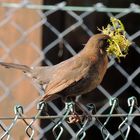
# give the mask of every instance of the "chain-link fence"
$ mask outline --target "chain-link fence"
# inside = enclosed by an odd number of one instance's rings
[[[140,14],[140,6],[132,3],[122,8],[107,6],[101,3],[98,3],[91,6],[71,6],[72,3],[63,2],[52,5],[43,5],[43,1],[24,0],[17,3],[0,3],[0,51],[1,61],[7,61],[35,66],[42,64],[45,65],[51,65],[56,64],[74,55],[82,49],[89,37],[98,32],[97,27],[101,28],[102,27],[109,23],[109,18],[113,16],[122,20],[126,29],[128,38],[134,42],[126,58],[121,60],[120,64],[113,58],[109,58],[108,70],[102,84],[90,94],[79,97],[82,106],[92,114],[92,120],[85,118],[83,121],[76,124],[70,124],[66,121],[73,106],[73,102],[65,105],[58,99],[47,103],[47,107],[44,103],[39,103],[37,106],[38,110],[36,112],[36,105],[38,102],[39,96],[42,94],[37,85],[27,78],[21,73],[15,70],[0,68],[0,104],[1,112],[0,119],[1,139],[51,139],[89,139],[109,139],[113,140],[122,139],[140,139],[140,133],[139,114],[140,110],[139,105],[140,94],[139,79],[140,74],[139,59],[140,49],[138,45],[140,44],[139,38],[140,36]]]

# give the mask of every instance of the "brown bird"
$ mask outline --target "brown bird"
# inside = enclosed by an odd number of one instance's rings
[[[0,62],[0,66],[1,65],[7,68],[13,68],[21,70],[43,87],[45,93],[43,97],[41,97],[43,101],[48,101],[58,98],[56,97],[61,97],[64,99],[68,97],[76,96],[79,95],[87,93],[91,91],[97,87],[101,82],[107,69],[108,60],[107,56],[106,49],[109,45],[107,41],[108,38],[109,40],[109,36],[102,34],[96,34],[89,39],[83,50],[82,50],[76,55],[71,58],[53,66],[41,66],[32,68],[25,65],[16,64],[10,63]]]

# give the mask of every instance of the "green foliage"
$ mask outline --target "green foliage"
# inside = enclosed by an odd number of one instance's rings
[[[112,16],[110,20],[112,24],[111,26],[109,23],[105,29],[103,26],[102,30],[100,30],[102,33],[110,36],[110,39],[108,39],[109,45],[109,46],[106,51],[107,51],[108,55],[113,55],[117,57],[120,62],[120,57],[125,57],[128,53],[129,45],[130,47],[131,43],[126,37],[126,33],[123,25],[121,21],[113,17]]]

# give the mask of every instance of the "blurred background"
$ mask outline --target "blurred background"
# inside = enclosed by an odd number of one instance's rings
[[[64,0],[66,1],[58,0],[0,0],[0,61],[10,62],[28,65],[28,66],[49,65],[53,65],[58,63],[71,57],[80,51],[89,38],[94,34],[99,33],[97,29],[107,25],[110,21],[110,17],[115,17],[121,20],[127,32],[127,36],[133,43],[126,58],[122,58],[120,64],[115,58],[109,58],[110,61],[108,66],[108,70],[100,86],[89,94],[80,97],[80,102],[85,105],[88,103],[94,103],[97,109],[97,114],[108,114],[110,111],[109,99],[116,97],[119,101],[118,110],[120,114],[130,112],[130,107],[127,102],[128,98],[135,96],[138,101],[137,108],[132,111],[135,113],[139,113],[140,96],[140,18],[140,1],[134,0],[101,0],[103,1],[95,0]],[[22,105],[24,108],[24,116],[35,116],[37,112],[36,105],[40,97],[40,93],[37,86],[20,71],[0,67],[0,117],[8,117],[15,116],[14,111],[14,106],[18,104]],[[54,119],[54,122],[51,120],[38,120],[32,125],[34,132],[34,139],[51,140],[55,139],[52,131],[54,124],[59,119]],[[126,131],[130,125],[130,132],[127,140],[133,140],[131,139],[140,140],[140,124],[139,117],[131,117],[128,122],[128,125],[123,125],[123,132],[126,136]],[[17,140],[30,139],[25,132],[27,126],[22,120],[18,120],[10,132],[10,138]],[[118,126],[122,123],[122,118],[113,118],[107,123],[106,128],[110,133],[109,139],[114,140],[119,140],[123,139],[120,132],[118,130]],[[96,140],[102,140],[101,128],[97,122],[93,121],[86,127],[86,135],[84,140],[92,140],[94,136]],[[61,137],[62,140],[67,139],[76,140],[76,135],[79,129],[76,125],[71,125],[64,121],[62,124],[64,131]],[[65,105],[58,99],[48,103],[48,113],[51,115],[60,115]],[[4,118],[6,119],[0,119],[0,134],[2,135],[4,132],[3,128],[8,129],[13,120],[11,120]],[[107,118],[103,118],[99,120],[104,123]],[[41,113],[45,116],[45,111]],[[33,120],[27,120],[29,123]]]

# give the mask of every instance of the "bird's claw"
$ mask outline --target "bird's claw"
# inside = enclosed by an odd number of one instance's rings
[[[81,122],[81,119],[79,115],[75,112],[74,111],[70,117],[69,117],[67,122],[70,124]]]

